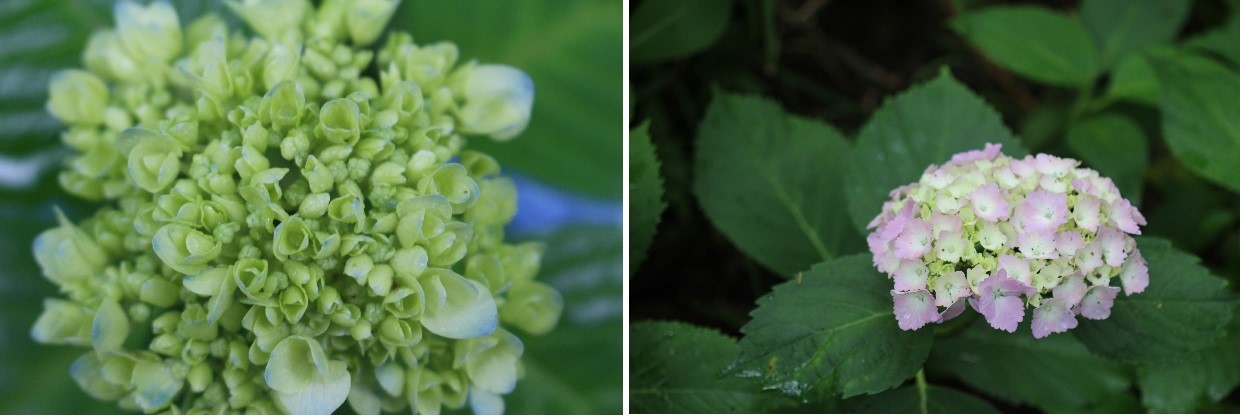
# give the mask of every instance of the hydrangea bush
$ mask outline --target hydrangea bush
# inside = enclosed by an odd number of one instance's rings
[[[1001,154],[1001,145],[988,144],[984,149],[959,153],[942,166],[929,166],[917,182],[893,190],[879,215],[867,227],[876,229],[866,238],[876,267],[893,279],[894,311],[901,329],[916,330],[929,323],[950,320],[964,311],[966,301],[995,328],[1013,333],[1024,318],[1026,307],[1033,307],[1032,331],[1036,339],[1077,327],[1076,314],[1095,321],[1107,318],[1120,287],[1129,295],[1142,292],[1150,282],[1147,265],[1129,234],[1139,234],[1145,219],[1129,201],[1123,198],[1112,181],[1074,160],[1043,154],[1017,159]]]
[[[63,298],[49,299],[31,334],[38,342],[90,347],[71,367],[72,376],[89,395],[148,413],[331,413],[347,401],[356,413],[408,411],[428,414],[469,404],[476,413],[498,413],[522,373],[522,342],[509,329],[542,335],[556,326],[563,305],[559,293],[537,280],[542,244],[505,242],[503,228],[515,214],[516,190],[495,159],[466,148],[465,134],[510,140],[527,126],[533,99],[533,82],[522,71],[506,66],[462,62],[453,43],[416,44],[407,33],[392,33],[373,50],[399,0],[326,0],[316,8],[306,0],[239,0],[226,3],[256,34],[252,37],[228,28],[219,16],[207,15],[183,26],[169,4],[120,2],[115,9],[116,27],[92,35],[83,56],[85,68],[65,71],[52,78],[48,110],[68,126],[61,138],[75,151],[58,179],[69,193],[102,204],[100,210],[75,225],[59,214],[60,225],[37,236],[33,250],[46,278],[58,286]]]

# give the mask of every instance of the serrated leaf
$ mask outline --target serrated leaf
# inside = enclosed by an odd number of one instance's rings
[[[1083,87],[1094,79],[1099,71],[1098,60],[1089,34],[1081,24],[1063,15],[1042,7],[1028,6],[992,6],[982,10],[968,13],[952,21],[951,27],[998,64],[1024,77],[1043,83],[1075,88]]]
[[[746,413],[763,412],[782,405],[791,403],[768,392],[764,394],[754,382],[733,376],[721,376],[720,372],[737,355],[738,349],[734,339],[717,331],[683,323],[647,321],[633,324],[630,334],[630,408],[632,413]]]
[[[1011,403],[1032,405],[1043,409],[1076,410],[1100,401],[1129,387],[1130,381],[1124,369],[1114,362],[1090,353],[1087,348],[1068,334],[1054,334],[1041,339],[1033,339],[1026,321],[1014,334],[993,329],[982,321],[977,321],[959,334],[936,342],[931,355],[931,363],[950,372],[977,391]]]
[[[815,263],[863,249],[861,238],[849,228],[842,203],[845,199],[843,181],[849,146],[838,131],[823,123],[789,115],[777,104],[767,99],[717,92],[699,129],[696,146],[694,190],[704,211],[713,224],[746,254],[771,270],[786,276],[802,271]]]
[[[524,344],[525,351],[522,357],[525,373],[512,394],[504,396],[507,414],[618,414],[622,412],[623,366],[623,251],[622,229],[618,226],[567,226],[544,237],[521,237],[516,240],[537,239],[543,241],[547,247],[538,278],[562,293],[564,301],[564,311],[556,328],[548,334],[534,336],[516,332]]]
[[[1148,46],[1169,42],[1173,40],[1187,17],[1190,4],[1190,0],[1084,0],[1080,9],[1081,21],[1092,35],[1098,50],[1101,68],[1108,68],[1131,53]]]
[[[663,182],[660,172],[660,163],[649,134],[649,121],[630,132],[629,162],[630,220],[630,274],[638,268],[644,259],[657,230],[661,214],[666,207],[663,197]]]
[[[751,321],[743,327],[739,356],[728,368],[727,373],[759,379],[764,387],[809,400],[822,400],[837,394],[847,397],[863,394],[873,394],[896,386],[915,374],[921,367],[929,352],[934,332],[928,327],[915,331],[899,330],[894,314],[889,280],[873,268],[869,254],[859,254],[817,264],[800,277],[775,287],[771,293],[758,299]]]
[[[944,72],[936,79],[914,87],[905,92],[887,99],[860,131],[856,140],[847,177],[848,209],[857,231],[864,232],[866,224],[878,214],[890,191],[900,186],[917,181],[928,166],[946,163],[955,153],[983,148],[986,143],[1002,144],[1004,153],[1010,156],[1023,157],[1026,153],[1020,142],[1003,123],[1000,114],[948,74]]]
[[[506,1],[448,1],[404,0],[393,19],[392,29],[409,31],[418,43],[427,43],[448,40],[458,45],[462,62],[472,59],[514,66],[529,74],[535,85],[535,100],[528,129],[512,141],[502,143],[479,137],[471,139],[468,147],[493,155],[505,169],[514,169],[555,185],[593,196],[620,199],[623,191],[623,131],[617,127],[623,126],[623,3],[602,1],[568,2],[549,0],[512,2]]]
[[[1067,143],[1084,161],[1089,167],[1112,179],[1123,195],[1135,205],[1140,205],[1149,157],[1149,152],[1146,137],[1140,126],[1127,116],[1117,113],[1103,113],[1088,118],[1075,120],[1069,127],[1066,136]]]
[[[1118,64],[1112,75],[1107,92],[1108,97],[1118,100],[1125,100],[1152,106],[1158,106],[1160,98],[1160,87],[1157,76],[1146,58],[1138,54],[1130,54]]]
[[[1240,346],[1240,321],[1233,320],[1227,336],[1201,351],[1199,359],[1172,364],[1156,365],[1141,365],[1137,367],[1137,376],[1143,403],[1151,412],[1162,413],[1193,413],[1201,403],[1207,401],[1218,401],[1224,398],[1240,384],[1240,356],[1236,356],[1236,348]]]
[[[1227,289],[1227,281],[1214,276],[1205,268],[1200,265],[1197,256],[1174,249],[1170,242],[1159,238],[1138,237],[1137,244],[1149,267],[1149,284],[1143,293],[1117,297],[1112,308],[1110,317],[1104,320],[1082,319],[1073,334],[1093,352],[1118,361],[1143,364],[1170,363],[1196,358],[1196,351],[1209,346],[1224,334],[1224,328],[1232,319],[1235,302],[1234,295]]]
[[[1235,104],[1236,97],[1240,97],[1240,75],[1211,60],[1193,55],[1168,53],[1155,56],[1151,61],[1162,86],[1162,125],[1167,144],[1175,157],[1191,171],[1240,194],[1240,107]]]
[[[633,11],[631,16],[630,59],[637,64],[651,63],[684,57],[705,49],[715,43],[724,32],[731,16],[731,1],[709,0],[650,0],[641,3]]]
[[[950,388],[935,386],[929,386],[926,390],[925,413],[934,414],[997,414],[1001,412],[986,401],[973,395]],[[918,388],[911,386],[885,392],[871,397],[857,408],[856,413],[875,414],[913,414],[922,413],[921,404],[921,396]]]

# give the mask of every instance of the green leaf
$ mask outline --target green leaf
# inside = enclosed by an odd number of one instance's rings
[[[1226,289],[1228,282],[1210,274],[1208,270],[1200,265],[1197,257],[1173,248],[1170,242],[1163,239],[1140,237],[1136,242],[1149,267],[1149,285],[1143,293],[1117,297],[1112,308],[1110,317],[1104,320],[1081,319],[1074,335],[1092,351],[1109,358],[1130,363],[1169,363],[1197,357],[1195,352],[1209,346],[1224,334],[1224,328],[1231,321],[1236,304],[1233,294]]]
[[[1215,54],[1228,60],[1233,64],[1240,65],[1240,19],[1233,15],[1225,25],[1186,40],[1182,45],[1186,48]]]
[[[569,226],[544,237],[523,237],[518,239],[539,239],[546,243],[547,252],[544,256],[539,279],[557,289],[564,297],[564,311],[559,323],[553,331],[544,335],[534,336],[514,331],[524,343],[525,351],[521,359],[525,370],[525,377],[519,381],[513,393],[504,397],[506,404],[505,412],[512,414],[618,414],[622,412],[623,358],[623,286],[622,229],[618,226]]]
[[[859,132],[852,155],[847,181],[848,205],[852,220],[858,231],[865,231],[865,225],[878,214],[890,191],[900,186],[918,181],[927,166],[945,164],[955,153],[983,148],[986,143],[1002,144],[1004,154],[1023,158],[1025,152],[1020,142],[1003,123],[999,113],[945,72],[937,78],[888,99]]]
[[[698,131],[694,189],[704,211],[713,224],[745,253],[773,271],[788,276],[804,270],[813,264],[861,249],[861,238],[850,230],[843,210],[845,197],[843,182],[846,162],[849,158],[848,144],[839,132],[824,123],[788,115],[777,103],[762,98],[717,92]]]
[[[1033,339],[1027,321],[1014,333],[1003,332],[992,328],[982,321],[977,321],[960,334],[936,342],[931,355],[931,363],[950,372],[975,390],[1012,403],[1032,405],[1044,409],[1076,410],[1104,399],[1129,387],[1129,379],[1124,369],[1117,364],[1093,354],[1069,334],[1054,334],[1041,339]]]
[[[1235,192],[1240,192],[1240,106],[1235,105],[1236,97],[1240,97],[1240,75],[1210,60],[1187,54],[1159,54],[1151,61],[1162,85],[1163,133],[1174,156],[1191,171]]]
[[[510,65],[525,71],[534,81],[535,99],[529,128],[514,140],[502,143],[479,137],[470,139],[469,147],[492,155],[507,169],[514,169],[551,183],[595,196],[618,199],[622,196],[623,148],[623,58],[622,3],[604,1],[564,2],[552,0],[512,2],[502,1],[465,2],[420,0],[405,0],[393,20],[392,29],[410,31],[419,43],[450,40],[458,45],[462,59]]]
[[[1043,83],[1075,88],[1086,86],[1099,72],[1098,60],[1089,34],[1081,24],[1063,15],[1042,7],[1026,6],[993,6],[982,10],[965,14],[951,22],[951,27],[998,64],[1032,80]]]
[[[738,353],[735,339],[714,330],[676,322],[640,322],[632,326],[630,334],[630,409],[634,413],[750,413],[767,411],[788,402],[769,393],[761,392],[754,382],[733,376],[720,376],[720,372]]]
[[[630,60],[637,64],[651,63],[684,57],[701,51],[714,44],[726,29],[731,13],[731,1],[707,0],[649,0],[638,5],[631,14]]]
[[[1190,0],[1087,0],[1082,3],[1080,11],[1081,21],[1092,34],[1098,50],[1101,68],[1109,68],[1129,54],[1147,46],[1169,42],[1174,39],[1188,15]]]
[[[1204,401],[1218,401],[1224,398],[1240,384],[1240,358],[1235,351],[1240,345],[1240,321],[1232,321],[1226,337],[1199,352],[1201,359],[1162,365],[1141,365],[1137,367],[1137,375],[1144,405],[1152,412],[1161,413],[1192,413]]]
[[[973,395],[950,388],[930,386],[926,390],[926,413],[935,414],[997,414],[1001,412],[986,401]],[[913,414],[922,413],[921,404],[921,396],[917,388],[911,386],[885,392],[878,395],[872,396],[857,408],[856,413],[875,414]]]
[[[1149,152],[1145,135],[1138,124],[1125,115],[1117,113],[1103,113],[1089,118],[1076,120],[1069,126],[1066,138],[1069,145],[1088,165],[1104,176],[1111,178],[1124,196],[1136,205],[1140,204],[1149,157]]]
[[[649,134],[649,121],[630,132],[629,186],[630,192],[630,275],[640,266],[645,257],[657,230],[661,215],[666,206],[663,200],[663,182],[660,172],[661,165]]]
[[[725,373],[760,379],[764,387],[809,400],[823,400],[836,394],[849,397],[861,394],[874,394],[898,385],[919,371],[928,354],[934,333],[929,326],[916,331],[903,331],[898,328],[894,314],[889,280],[873,268],[869,254],[859,254],[817,264],[796,280],[776,286],[772,292],[757,301],[758,306],[751,314],[753,319],[743,327],[739,355]]]
[[[1160,98],[1160,85],[1157,77],[1148,60],[1140,54],[1130,54],[1119,63],[1112,75],[1106,95],[1114,100],[1126,100],[1152,106],[1158,106]]]

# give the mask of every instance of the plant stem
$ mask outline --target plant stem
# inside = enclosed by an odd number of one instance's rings
[[[920,412],[923,414],[928,414],[928,397],[927,392],[928,386],[925,377],[924,368],[917,372],[916,377],[916,383],[919,395],[920,405]]]

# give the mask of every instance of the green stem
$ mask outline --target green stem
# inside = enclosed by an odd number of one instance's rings
[[[920,412],[923,414],[928,414],[928,397],[927,392],[928,386],[925,377],[924,368],[917,372],[916,377],[916,383],[919,395],[920,407]]]

